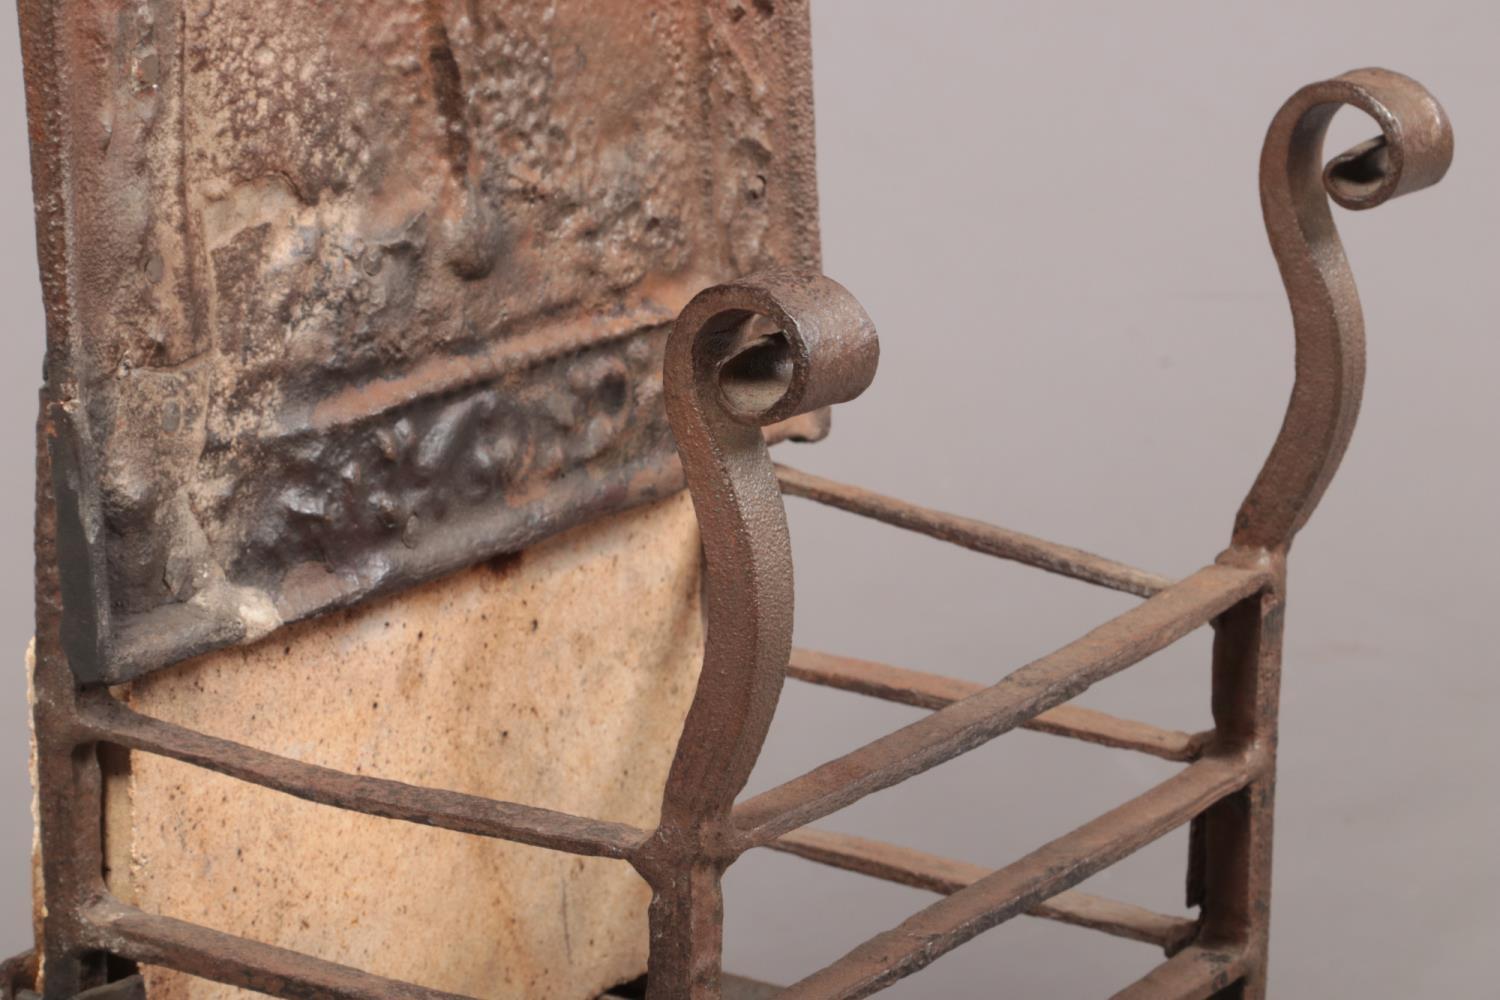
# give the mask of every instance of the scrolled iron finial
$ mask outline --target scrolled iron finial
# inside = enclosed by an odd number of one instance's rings
[[[757,758],[779,698],[791,646],[793,591],[790,545],[780,488],[760,427],[856,397],[872,382],[880,352],[873,323],[849,291],[825,276],[772,271],[710,288],[697,295],[681,313],[667,343],[664,380],[666,408],[698,519],[705,561],[706,644],[701,677],[666,785],[660,835],[698,829],[725,821]]]
[[[1453,135],[1445,111],[1424,87],[1406,76],[1383,69],[1360,69],[1301,89],[1285,103],[1267,131],[1260,167],[1261,199],[1268,235],[1291,304],[1296,338],[1294,386],[1285,419],[1270,454],[1238,512],[1233,535],[1234,547],[1285,551],[1317,505],[1337,469],[1351,437],[1361,401],[1364,376],[1364,324],[1357,291],[1328,203],[1329,198],[1352,210],[1367,209],[1438,182],[1447,171],[1453,154]],[[1321,164],[1324,136],[1335,113],[1345,105],[1364,111],[1379,125],[1381,135]]]
[[[734,859],[730,812],[757,759],[778,702],[791,649],[793,585],[790,543],[780,488],[761,427],[855,397],[871,383],[880,353],[873,324],[851,293],[822,275],[771,271],[704,290],[684,308],[667,342],[664,375],[665,404],[699,525],[704,558],[705,648],[699,680],[666,782],[659,825],[630,858],[651,887],[649,1000],[711,1000],[720,996],[723,870]]]

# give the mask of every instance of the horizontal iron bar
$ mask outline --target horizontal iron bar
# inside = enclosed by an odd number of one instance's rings
[[[838,656],[799,648],[792,651],[787,675],[803,682],[849,691],[897,703],[937,710],[981,692],[986,685],[864,660]],[[1191,733],[1169,730],[1072,705],[1059,705],[1022,724],[1023,728],[1115,748],[1128,749],[1175,762],[1189,762],[1200,756],[1211,732]]]
[[[922,910],[896,927],[865,942],[831,965],[786,989],[781,1000],[856,1000],[876,992],[921,969],[978,934],[1027,911],[1042,901],[1079,883],[1192,819],[1217,801],[1245,787],[1262,765],[1261,755],[1204,758],[1140,796]]]
[[[101,689],[84,693],[79,712],[89,738],[175,759],[313,802],[363,813],[582,855],[627,859],[649,834],[628,825],[579,817],[552,810],[348,773],[288,758],[140,715]]]
[[[1016,670],[996,684],[738,805],[734,810],[737,850],[761,845],[973,749],[1071,699],[1091,686],[1174,642],[1265,586],[1263,572],[1216,565],[1207,567],[1057,651]]]
[[[86,945],[141,963],[162,966],[217,982],[291,1000],[471,1000],[466,997],[376,975],[283,948],[235,936],[165,916],[148,914],[113,899],[103,899],[87,909]]]
[[[834,867],[949,896],[992,874],[992,869],[866,838],[813,829],[796,830],[769,844],[770,848]],[[1190,941],[1198,929],[1195,919],[1162,914],[1134,905],[1069,889],[1025,911],[1030,915],[1100,931],[1111,935],[1156,945],[1171,954]]]
[[[1157,967],[1137,982],[1113,995],[1112,1000],[1205,1000],[1216,996],[1244,976],[1248,966],[1243,951],[1232,947],[1226,949],[1195,945],[1187,948]]]
[[[1149,597],[1173,584],[1170,578],[1145,571],[1075,548],[1050,542],[974,519],[937,511],[857,487],[823,478],[782,465],[776,465],[783,494],[801,497],[989,555],[1123,592]]]

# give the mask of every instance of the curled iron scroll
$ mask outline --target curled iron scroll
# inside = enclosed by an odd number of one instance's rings
[[[793,588],[790,542],[780,488],[761,427],[857,397],[872,381],[880,352],[873,324],[853,296],[839,284],[819,275],[772,272],[709,288],[695,297],[680,314],[666,346],[664,385],[666,407],[702,538],[707,631],[702,670],[666,782],[659,825],[630,859],[653,888],[648,997],[698,1000],[719,997],[722,906],[720,876],[735,854],[728,835],[732,805],[756,762],[778,702],[791,649]]]
[[[1364,326],[1357,290],[1328,205],[1329,197],[1348,209],[1369,209],[1397,196],[1433,185],[1445,175],[1453,154],[1453,136],[1447,116],[1436,100],[1416,81],[1385,69],[1361,69],[1301,89],[1286,102],[1271,124],[1263,148],[1260,172],[1261,199],[1268,234],[1291,305],[1296,337],[1294,386],[1285,419],[1271,452],[1237,514],[1232,544],[1242,548],[1285,549],[1312,513],[1336,471],[1352,434],[1361,401],[1364,376]],[[1335,112],[1344,105],[1359,108],[1379,124],[1381,134],[1322,165],[1323,139]]]
[[[854,297],[838,283],[820,275],[772,272],[709,288],[694,298],[681,313],[667,344],[664,381],[667,411],[699,523],[705,560],[706,645],[701,676],[666,785],[659,836],[711,836],[704,828],[724,819],[754,766],[778,701],[791,646],[793,598],[790,546],[780,488],[760,427],[856,397],[872,382],[878,359],[878,342],[872,322]]]

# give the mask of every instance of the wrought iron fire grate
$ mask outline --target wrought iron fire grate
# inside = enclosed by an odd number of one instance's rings
[[[874,377],[878,350],[873,324],[848,292],[827,278],[776,272],[710,288],[693,299],[677,320],[666,350],[666,403],[701,528],[706,561],[707,644],[701,679],[668,780],[660,824],[651,830],[330,770],[231,743],[137,714],[99,685],[77,685],[61,652],[52,480],[44,455],[40,480],[38,706],[42,777],[55,792],[42,804],[47,896],[46,997],[71,997],[99,982],[111,954],[285,997],[405,998],[450,996],[135,909],[111,898],[101,880],[98,770],[90,765],[99,743],[158,754],[343,809],[630,863],[654,889],[647,997],[704,998],[720,996],[721,875],[745,851],[768,847],[858,873],[937,891],[944,898],[777,995],[789,998],[857,998],[875,993],[1011,917],[1029,913],[1156,945],[1168,959],[1116,998],[1262,997],[1265,993],[1278,698],[1286,552],[1332,478],[1353,430],[1364,376],[1360,306],[1325,197],[1359,210],[1438,182],[1452,158],[1451,128],[1434,98],[1408,77],[1370,68],[1306,87],[1288,101],[1270,126],[1260,167],[1267,230],[1291,301],[1296,337],[1296,381],[1280,436],[1235,519],[1230,547],[1202,570],[1178,581],[987,524],[926,509],[772,464],[761,427],[859,395]],[[987,687],[925,673],[791,648],[792,566],[782,496],[803,497],[967,548],[1142,597],[1142,604]],[[1181,762],[1184,769],[1162,784],[1005,867],[991,871],[896,846],[809,828],[818,819],[1021,727]],[[931,715],[748,801],[735,801],[755,763],[786,677],[933,710]],[[1194,735],[1070,707],[1069,699],[1205,625],[1213,626],[1213,730]],[[1195,918],[1168,916],[1074,891],[1073,886],[1175,828],[1194,824],[1188,888]],[[1322,138],[1335,110],[1349,104],[1376,120],[1382,135],[1321,166]],[[48,408],[41,426],[49,437],[60,415]],[[92,995],[125,995],[129,982]]]

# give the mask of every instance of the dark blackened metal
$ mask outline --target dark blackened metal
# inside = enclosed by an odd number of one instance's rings
[[[69,1000],[80,992],[106,983],[105,957],[83,944],[89,925],[84,911],[90,901],[104,892],[102,829],[102,780],[95,745],[81,734],[78,722],[78,689],[63,650],[61,590],[56,525],[60,517],[54,496],[51,456],[60,406],[43,391],[39,425],[35,545],[36,555],[36,616],[35,661],[32,681],[42,885],[37,887],[39,908],[44,913],[38,950],[44,960],[46,1000]]]

